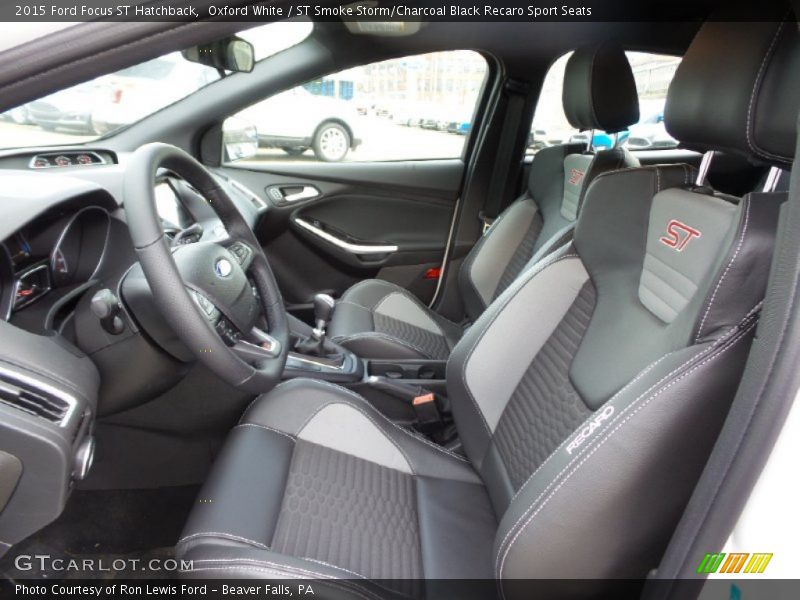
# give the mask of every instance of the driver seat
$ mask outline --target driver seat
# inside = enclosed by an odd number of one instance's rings
[[[501,579],[505,597],[517,595],[507,579],[565,578],[640,578],[656,566],[706,460],[736,390],[751,343],[767,281],[779,208],[786,194],[754,193],[738,199],[693,186],[691,168],[678,166],[636,168],[602,175],[589,187],[573,241],[520,276],[467,331],[449,359],[446,385],[466,457],[452,453],[387,420],[357,393],[322,381],[293,380],[256,399],[231,433],[191,515],[176,551],[180,559],[194,561],[186,576],[217,578],[313,579],[316,595],[359,598],[436,596],[433,579]],[[725,148],[785,169],[794,153],[793,127],[800,91],[788,87],[799,56],[796,29],[784,23],[707,23],[690,48],[670,88],[667,112],[669,131],[698,148]]]

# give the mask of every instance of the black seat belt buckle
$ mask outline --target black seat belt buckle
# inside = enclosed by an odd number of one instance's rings
[[[417,418],[417,424],[424,427],[428,425],[441,423],[442,419],[436,401],[435,393],[427,393],[416,397],[412,401],[412,406]]]

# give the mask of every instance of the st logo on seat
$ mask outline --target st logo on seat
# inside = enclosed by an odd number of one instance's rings
[[[672,219],[667,226],[667,234],[661,237],[660,241],[667,246],[674,249],[679,252],[683,251],[692,238],[698,238],[702,236],[701,232],[676,219]]]

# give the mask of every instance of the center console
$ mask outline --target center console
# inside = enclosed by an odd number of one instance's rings
[[[324,336],[335,306],[332,297],[317,294],[314,301],[315,311],[315,328],[290,315],[291,347],[284,372],[284,379],[301,377],[324,380],[352,389],[366,399],[387,417],[399,425],[412,427],[444,443],[448,436],[446,431],[451,422],[446,394],[446,361],[418,359],[389,360],[385,359],[362,359]]]

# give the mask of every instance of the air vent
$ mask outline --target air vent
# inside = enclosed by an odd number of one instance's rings
[[[3,373],[0,377],[0,403],[10,406],[57,424],[64,424],[71,408],[74,404],[74,400],[63,397],[59,394],[55,394],[12,378]]]

